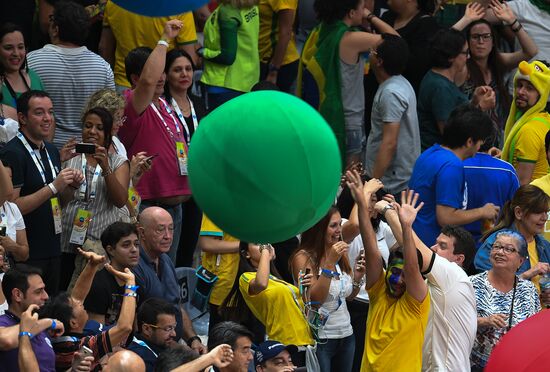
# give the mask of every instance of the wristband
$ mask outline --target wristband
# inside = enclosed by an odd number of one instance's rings
[[[192,343],[196,340],[199,340],[197,341],[202,342],[199,336],[197,335],[190,337],[186,342],[189,347],[191,347]]]
[[[523,27],[523,25],[519,23],[518,22],[518,26],[515,28],[511,28],[511,30],[515,33],[519,32]]]
[[[332,278],[331,279],[335,277],[339,277],[339,273],[337,271],[333,271],[328,269],[322,268],[321,270],[321,274],[328,278]]]
[[[131,285],[125,285],[125,287],[124,288],[135,292],[139,287],[139,285],[135,285],[129,286]]]
[[[166,41],[162,39],[158,41],[157,44],[158,45],[162,45],[168,48],[169,47],[169,43]]]
[[[136,292],[132,292],[130,293],[124,293],[123,296],[126,297],[135,297],[135,298],[137,297],[137,293]]]
[[[518,22],[517,17],[510,25],[510,27],[517,23]]]
[[[52,323],[50,328],[51,330],[55,330],[56,328],[56,320],[54,319],[52,319]]]
[[[58,191],[54,185],[53,186],[53,182],[48,184],[47,185],[51,191],[53,195],[55,195],[59,192]]]
[[[29,332],[23,331],[19,333],[19,337],[25,336],[29,336],[27,337],[31,338],[33,337],[33,334]]]

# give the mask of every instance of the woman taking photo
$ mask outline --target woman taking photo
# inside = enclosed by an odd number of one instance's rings
[[[221,313],[229,315],[228,319],[244,323],[255,335],[258,342],[262,342],[265,338],[265,333],[270,340],[276,340],[286,345],[295,345],[301,348],[314,344],[305,313],[305,307],[298,288],[280,279],[273,263],[275,256],[274,248],[270,245],[259,245],[241,242],[239,246],[239,270],[233,288],[222,305]],[[305,363],[304,353],[299,353],[291,356],[295,365],[302,367]],[[307,286],[312,275],[309,274],[303,278],[302,285]],[[256,321],[260,322],[266,329],[257,327]]]
[[[475,292],[478,321],[477,333],[471,355],[471,361],[472,371],[482,371],[486,364],[493,348],[504,334],[514,326],[541,310],[538,293],[533,283],[515,275],[526,259],[527,254],[527,244],[523,236],[514,230],[505,229],[496,233],[495,239],[490,248],[490,262],[492,267],[487,271],[470,277]]]
[[[533,58],[538,52],[537,46],[518,21],[511,8],[504,3],[493,1],[490,6],[497,18],[511,29],[519,42],[521,49],[515,52],[509,53],[500,52],[497,47],[499,43],[498,36],[490,23],[482,18],[486,12],[480,3],[470,3],[466,8],[465,16],[452,27],[460,31],[465,29],[469,49],[470,57],[467,62],[467,77],[465,82],[460,88],[470,99],[476,87],[483,86],[489,86],[496,92],[496,108],[487,111],[496,127],[499,129],[499,133],[503,132],[511,100],[505,82],[505,75],[516,67],[521,61]]]
[[[206,110],[203,101],[198,97],[191,94],[195,67],[190,56],[185,51],[174,49],[167,53],[165,66],[166,80],[164,92],[164,97],[170,106],[182,129],[188,149],[193,136],[200,122],[206,114]],[[193,256],[198,239],[202,217],[202,213],[192,197],[182,203],[183,218],[181,226],[181,232],[176,260],[176,266],[192,266],[193,260]]]
[[[352,370],[355,342],[346,300],[351,300],[358,294],[365,272],[364,260],[362,256],[358,257],[353,269],[348,258],[348,245],[345,240],[355,238],[345,231],[340,214],[335,207],[331,207],[326,216],[311,228],[302,233],[299,249],[291,260],[291,266],[294,278],[300,278],[300,273],[312,272],[308,290],[303,293],[305,301],[318,306],[320,314],[328,315],[326,323],[319,328],[318,333],[319,342],[317,346],[317,355],[322,372],[337,371],[347,372]]]
[[[199,49],[198,53],[202,55],[204,71],[200,81],[205,84],[208,95],[208,107],[210,112],[227,101],[244,93],[249,92],[253,85],[258,82],[260,73],[258,47],[259,21],[258,0],[220,0],[218,6],[209,17],[204,27],[204,48]]]
[[[519,188],[513,198],[504,205],[496,225],[486,233],[482,240],[484,240],[476,255],[474,263],[477,270],[488,270],[492,267],[491,254],[491,248],[500,230],[509,229],[516,231],[527,241],[528,259],[522,261],[518,273],[525,279],[530,279],[538,286],[539,275],[544,275],[550,271],[550,244],[542,235],[546,221],[549,207],[550,197],[539,188],[532,185],[524,185]]]
[[[44,90],[42,83],[38,75],[27,67],[26,62],[26,48],[22,30],[19,26],[11,23],[5,23],[0,28],[0,78],[2,81],[2,94],[3,98],[1,103],[16,108],[16,99],[23,93],[29,90]]]
[[[129,174],[129,168],[128,161],[123,157],[107,150],[111,144],[111,134],[113,122],[111,114],[103,108],[94,108],[83,114],[83,122],[82,139],[84,143],[92,143],[96,150],[92,153],[83,153],[65,162],[63,166],[82,170],[84,180],[78,189],[69,187],[61,195],[62,211],[62,223],[65,227],[62,232],[61,239],[62,260],[65,268],[64,273],[71,276],[76,254],[75,246],[82,246],[84,250],[97,249],[101,250],[100,236],[104,229],[120,218],[119,209],[125,205],[128,196]],[[62,287],[66,289],[70,276],[64,278],[66,282],[62,282]],[[77,278],[80,273],[78,266],[73,275],[73,279]]]

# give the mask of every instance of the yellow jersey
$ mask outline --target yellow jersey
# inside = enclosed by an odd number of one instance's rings
[[[297,11],[298,0],[260,0],[258,5],[260,16],[259,45],[260,62],[269,63],[278,40],[278,21],[277,12],[284,10],[290,10]],[[299,56],[296,46],[294,32],[289,42],[283,61],[282,66],[298,60]]]

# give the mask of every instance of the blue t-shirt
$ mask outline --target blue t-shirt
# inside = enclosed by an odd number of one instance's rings
[[[464,170],[461,159],[448,149],[442,148],[439,144],[435,144],[424,152],[420,156],[415,164],[409,184],[409,188],[419,193],[419,200],[424,202],[424,206],[419,212],[413,226],[414,231],[427,246],[433,245],[441,230],[436,218],[436,205],[443,205],[458,209],[467,207],[467,194],[464,176]]]
[[[485,153],[477,153],[474,157],[467,159],[463,162],[466,183],[468,186],[468,199],[467,201],[468,209],[473,209],[482,207],[487,203],[492,203],[502,208],[507,201],[512,199],[516,191],[520,186],[516,171],[510,163],[493,157]],[[472,234],[476,242],[477,248],[481,244],[479,240],[481,236],[482,221],[476,221],[469,224],[462,226]]]

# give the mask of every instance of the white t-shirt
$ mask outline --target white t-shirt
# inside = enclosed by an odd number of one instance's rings
[[[473,287],[467,275],[461,267],[435,254],[435,259],[431,270],[427,277],[431,300],[431,307],[428,320],[423,347],[423,362],[422,371],[470,371],[470,353],[475,340],[477,328],[477,316],[475,295]]]
[[[8,305],[6,300],[5,299],[3,303],[0,303],[0,315],[3,315],[8,308]],[[0,272],[0,285],[2,281],[5,273],[4,272]]]
[[[327,296],[321,307],[330,314],[328,319],[325,325],[319,329],[319,337],[323,339],[341,339],[349,336],[353,334],[353,329],[351,325],[351,321],[349,312],[347,308],[346,298],[350,295],[353,289],[351,276],[341,270],[337,263],[336,271],[340,273],[339,280],[332,279]]]
[[[528,0],[515,0],[506,2],[516,15],[518,21],[522,24],[526,31],[538,47],[538,53],[532,60],[543,60],[550,61],[550,14],[538,8]],[[518,40],[516,38],[516,50],[521,50]]]
[[[116,150],[116,152],[117,154],[122,156],[126,159],[128,159],[127,151],[124,145],[117,136],[113,136],[112,139],[113,144]]]
[[[383,221],[380,221],[379,227],[376,233],[377,244],[386,265],[387,265],[391,248],[397,243],[389,225]],[[348,251],[348,256],[350,263],[353,267],[360,252],[364,247],[361,235],[358,235],[350,244]],[[369,299],[368,294],[363,284],[356,298],[368,302]]]
[[[6,235],[14,241],[16,241],[16,231],[25,229],[25,224],[23,218],[19,209],[15,203],[9,202],[5,202],[0,208],[0,224],[4,224],[5,220],[7,224],[7,228]]]
[[[10,118],[0,118],[0,144],[4,145],[16,136],[19,129],[19,126],[18,122]]]

